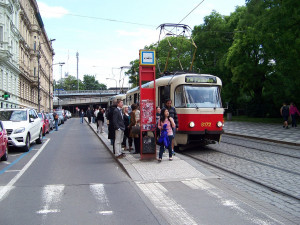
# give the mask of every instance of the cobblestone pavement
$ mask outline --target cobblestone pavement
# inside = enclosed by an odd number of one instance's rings
[[[264,140],[276,141],[278,142],[291,144],[300,145],[300,127],[292,128],[290,125],[290,129],[285,129],[279,124],[272,124],[254,123],[244,122],[226,121],[225,124],[224,128],[225,134],[229,134],[242,136],[249,137],[258,138]]]

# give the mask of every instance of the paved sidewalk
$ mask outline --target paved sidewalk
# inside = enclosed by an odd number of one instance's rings
[[[300,127],[292,128],[294,127],[289,126],[289,129],[285,129],[279,124],[270,124],[258,123],[242,122],[226,121],[224,128],[225,134],[251,138],[269,141],[273,142],[300,146]]]

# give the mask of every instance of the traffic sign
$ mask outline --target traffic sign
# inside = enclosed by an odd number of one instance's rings
[[[155,51],[153,50],[140,50],[139,54],[140,58],[140,65],[149,65],[154,66],[155,64]]]

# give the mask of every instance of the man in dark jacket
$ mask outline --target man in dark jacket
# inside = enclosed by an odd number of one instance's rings
[[[91,109],[89,108],[91,107],[88,107],[87,112],[88,122],[91,123],[91,119],[92,115],[93,114]]]
[[[113,153],[115,154],[114,142],[115,136],[115,132],[113,124],[113,114],[114,110],[117,106],[117,101],[114,100],[111,106],[107,109],[106,116],[107,119],[109,123],[108,126],[108,139],[112,140],[111,141],[111,145],[113,145]]]
[[[114,110],[113,115],[113,124],[115,132],[115,144],[114,142],[115,148],[115,155],[117,158],[121,158],[125,155],[122,154],[122,144],[125,128],[125,124],[124,124],[122,108],[123,108],[123,102],[122,100],[118,100],[117,102],[117,106]]]
[[[173,118],[176,126],[176,128],[173,128],[173,136],[174,138],[172,140],[172,150],[174,153],[174,142],[176,131],[178,131],[178,120],[177,113],[175,108],[170,105],[172,105],[172,101],[171,99],[167,99],[165,102],[165,106],[164,108],[168,109],[169,113],[169,116]]]

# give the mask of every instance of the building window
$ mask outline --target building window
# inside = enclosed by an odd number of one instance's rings
[[[34,67],[34,78],[36,75],[36,67]]]
[[[36,41],[34,41],[34,50],[36,50]]]
[[[3,102],[1,102],[1,108],[3,108]]]

